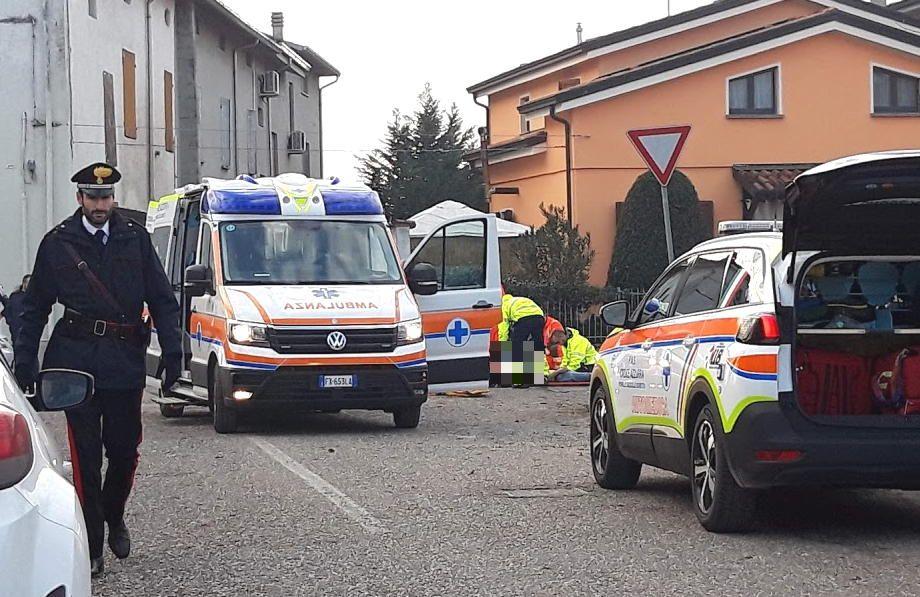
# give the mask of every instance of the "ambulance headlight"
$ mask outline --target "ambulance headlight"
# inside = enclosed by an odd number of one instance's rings
[[[230,338],[233,343],[250,346],[269,346],[266,329],[265,326],[242,323],[233,323],[230,327]]]
[[[405,322],[399,324],[398,333],[398,344],[403,345],[415,343],[422,340],[422,324],[421,319],[416,319]]]

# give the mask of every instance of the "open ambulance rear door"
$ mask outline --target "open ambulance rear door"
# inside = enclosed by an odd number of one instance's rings
[[[422,240],[407,260],[406,272],[419,263],[429,263],[438,273],[438,292],[429,296],[416,295],[423,322],[429,371],[429,390],[433,392],[482,389],[488,389],[490,329],[501,321],[501,280],[497,224],[495,215],[483,215],[449,220]]]
[[[185,268],[195,262],[198,250],[198,243],[200,228],[200,189],[196,188],[187,192],[170,195],[148,204],[147,229],[182,310],[182,328],[183,348],[185,355],[182,378],[190,381],[189,364],[191,349],[188,333],[189,301],[184,292],[184,277]],[[154,334],[146,357],[146,368],[148,376],[155,376],[161,354],[157,336]]]

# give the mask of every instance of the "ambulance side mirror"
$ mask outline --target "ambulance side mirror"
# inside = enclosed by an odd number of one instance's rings
[[[186,269],[185,274],[184,288],[187,295],[194,297],[198,297],[213,293],[213,278],[212,273],[209,267],[205,265],[191,265]]]
[[[438,291],[438,274],[436,269],[431,264],[422,262],[412,265],[408,273],[408,278],[410,290],[415,294],[423,296],[435,295]]]
[[[603,306],[600,312],[601,318],[608,326],[617,327],[627,327],[628,320],[629,306],[628,301],[616,301]]]

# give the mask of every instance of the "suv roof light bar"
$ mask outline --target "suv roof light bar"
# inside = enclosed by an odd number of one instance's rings
[[[759,232],[781,232],[783,229],[782,221],[762,220],[749,220],[745,221],[725,221],[719,223],[718,230],[720,236]]]

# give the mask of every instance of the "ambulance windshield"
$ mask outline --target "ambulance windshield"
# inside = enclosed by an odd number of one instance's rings
[[[224,275],[227,284],[271,285],[288,284],[392,284],[402,282],[401,270],[384,225],[376,222],[301,220],[276,220],[272,221],[247,221],[222,223],[220,230]]]

